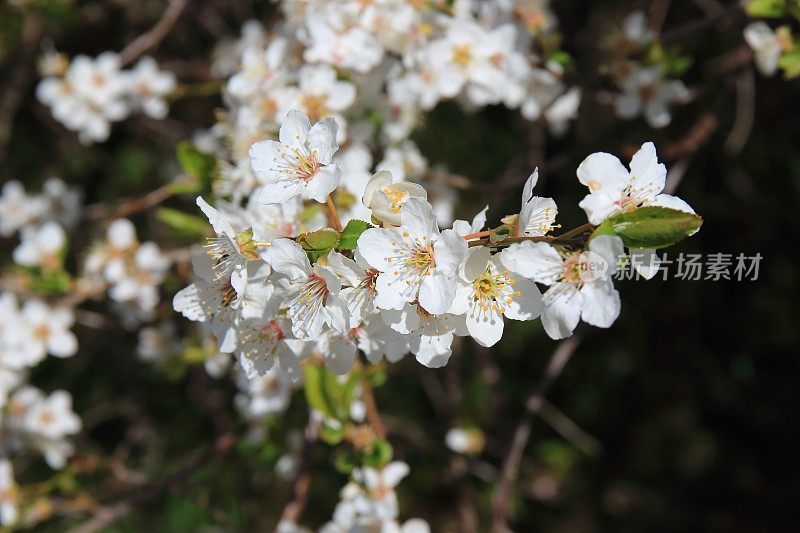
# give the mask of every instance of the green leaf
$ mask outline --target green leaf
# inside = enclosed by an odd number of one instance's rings
[[[657,249],[674,244],[698,231],[702,224],[702,218],[694,214],[664,207],[648,206],[628,212],[615,215],[611,217],[598,226],[589,239],[592,239],[600,235],[614,235],[619,236],[627,247],[636,248]]]
[[[174,191],[176,194],[187,193],[194,193],[206,190],[210,190],[212,181],[216,173],[217,161],[213,155],[200,151],[191,142],[183,141],[178,144],[176,151],[177,158],[184,172],[195,180],[189,183],[183,182],[174,183]]]
[[[315,409],[330,418],[336,418],[332,408],[329,404],[323,389],[323,380],[324,372],[328,372],[324,367],[314,364],[306,364],[303,370],[304,374],[304,390],[308,403]]]
[[[358,239],[365,230],[373,226],[367,222],[354,219],[355,220],[350,220],[342,231],[339,240],[338,250],[355,250]]]
[[[746,7],[747,14],[752,17],[780,17],[784,15],[786,8],[786,0],[750,0]]]
[[[334,426],[323,424],[320,429],[320,438],[326,443],[330,445],[335,445],[343,440],[345,433],[345,427],[342,425]]]
[[[391,445],[388,441],[382,439],[376,441],[371,452],[364,457],[364,465],[374,468],[380,468],[391,462],[393,455],[393,449]]]
[[[778,63],[779,67],[784,71],[784,77],[787,79],[792,79],[800,76],[800,47],[784,54],[779,58]]]
[[[72,281],[69,273],[63,270],[54,270],[40,273],[42,274],[30,273],[32,288],[36,293],[51,296],[68,294]]]
[[[549,60],[553,61],[557,63],[562,66],[565,70],[569,70],[574,66],[574,61],[571,55],[564,51],[560,50],[555,52],[549,56]]]
[[[336,455],[334,459],[334,467],[338,472],[349,475],[353,470],[359,466],[355,454],[349,451],[342,451]]]
[[[495,245],[507,239],[510,235],[510,229],[508,225],[504,224],[496,228],[490,230],[489,240],[490,244]]]
[[[156,218],[163,223],[182,234],[196,238],[201,238],[207,236],[208,226],[208,221],[196,216],[187,214],[178,210],[170,208],[162,207],[157,210],[156,214]]]
[[[333,249],[337,247],[339,243],[339,233],[330,228],[325,228],[312,232],[302,234],[296,238],[296,242],[305,250],[311,262],[316,262],[319,258],[324,256]]]

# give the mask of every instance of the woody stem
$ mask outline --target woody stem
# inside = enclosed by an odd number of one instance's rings
[[[594,230],[594,225],[590,223],[586,223],[565,233],[558,236],[559,239],[568,239],[579,235],[585,232]]]
[[[478,238],[489,237],[491,233],[491,230],[488,230],[480,232],[464,235],[463,237],[465,240],[469,240]]]
[[[328,214],[329,222],[337,232],[342,232],[342,227],[332,196],[329,194],[327,198],[326,203],[328,210]]]

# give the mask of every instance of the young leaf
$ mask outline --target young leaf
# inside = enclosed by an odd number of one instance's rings
[[[209,227],[207,221],[196,216],[187,214],[171,208],[162,207],[157,210],[156,214],[156,218],[163,223],[182,234],[188,236],[201,238],[206,236]]]
[[[636,248],[657,249],[674,244],[698,231],[702,224],[702,218],[694,214],[662,207],[648,206],[628,212],[614,215],[597,227],[591,238],[601,235],[614,235],[619,236],[627,247]]]
[[[350,220],[342,231],[339,241],[338,249],[343,250],[355,250],[358,239],[363,232],[372,227],[368,222],[354,219],[355,220]]]
[[[304,390],[308,403],[315,409],[330,418],[336,418],[333,410],[329,404],[323,389],[323,378],[326,368],[310,363],[303,367],[304,377]]]
[[[194,183],[176,183],[174,192],[177,194],[184,192],[189,193],[193,193],[205,190],[209,190],[216,170],[217,161],[213,155],[199,151],[191,142],[183,141],[178,144],[176,151],[177,158],[184,172],[194,179]]]

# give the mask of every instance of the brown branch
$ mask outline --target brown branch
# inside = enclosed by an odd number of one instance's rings
[[[729,135],[725,141],[724,148],[727,154],[732,155],[736,155],[741,151],[750,135],[753,126],[755,115],[755,77],[752,67],[743,71],[736,79],[736,115],[734,123]]]
[[[570,338],[561,341],[553,353],[544,374],[531,395],[527,399],[525,405],[525,414],[515,430],[511,445],[504,461],[501,476],[494,493],[492,504],[493,512],[493,522],[491,530],[494,533],[503,533],[508,531],[507,518],[512,488],[531,430],[533,421],[540,412],[545,401],[545,397],[582,341],[583,335],[579,328]]]
[[[380,438],[385,438],[387,435],[387,430],[385,425],[381,418],[380,412],[375,399],[372,386],[365,377],[361,382],[361,398],[365,405],[367,419],[375,432]]]
[[[188,4],[188,0],[170,0],[166,10],[159,21],[148,31],[138,37],[122,50],[119,55],[119,62],[122,67],[136,60],[148,50],[157,46],[167,35],[173,27]]]
[[[578,449],[587,455],[593,457],[599,455],[602,450],[602,445],[598,440],[584,430],[557,408],[549,402],[545,400],[542,404],[540,411],[541,418],[565,439]]]
[[[98,203],[87,206],[84,210],[84,218],[88,220],[95,220],[109,217],[118,218],[127,217],[138,212],[146,210],[159,204],[174,195],[172,184],[165,184],[141,197],[126,200],[114,207],[110,207],[104,203]]]
[[[125,516],[133,510],[153,500],[167,490],[187,479],[192,472],[216,456],[224,455],[234,447],[238,440],[236,435],[228,433],[217,438],[213,445],[187,462],[184,466],[161,482],[144,488],[128,498],[113,505],[100,508],[91,519],[76,527],[71,529],[69,533],[93,533],[103,529]]]
[[[310,417],[305,432],[303,444],[300,455],[298,474],[294,484],[292,498],[285,506],[281,515],[280,522],[295,524],[299,521],[305,507],[310,489],[313,471],[312,466],[313,457],[317,442],[321,421],[315,417]]]

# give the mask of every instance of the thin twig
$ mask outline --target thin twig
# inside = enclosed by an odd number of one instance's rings
[[[374,395],[372,387],[368,380],[365,377],[361,382],[361,398],[365,406],[367,419],[375,432],[380,438],[385,438],[387,435],[387,430],[385,425],[382,420]]]
[[[308,499],[313,471],[312,466],[313,458],[318,438],[321,422],[319,418],[310,416],[305,432],[303,444],[300,454],[299,463],[298,474],[295,480],[292,497],[285,506],[281,515],[280,523],[286,523],[295,524],[299,521]]]
[[[115,207],[110,207],[104,203],[93,204],[88,206],[84,209],[84,217],[88,220],[95,220],[109,217],[118,218],[127,217],[138,212],[146,210],[159,204],[174,195],[172,184],[166,184],[140,197],[126,200]]]
[[[517,426],[512,442],[503,464],[502,473],[494,493],[492,505],[493,511],[493,522],[491,532],[496,533],[502,533],[508,531],[507,518],[512,486],[515,479],[524,450],[529,438],[533,421],[539,413],[545,401],[545,397],[582,341],[583,337],[581,330],[576,330],[572,337],[561,341],[552,355],[544,374],[531,395],[527,399],[525,405],[525,414]]]
[[[545,400],[542,405],[540,411],[540,415],[542,419],[564,438],[585,454],[592,457],[599,455],[602,449],[601,443],[595,438],[584,430],[557,408],[549,402]]]
[[[329,222],[333,228],[336,232],[341,232],[343,228],[336,208],[333,199],[331,195],[329,194],[326,200],[326,204],[328,209],[328,216]]]
[[[188,4],[188,0],[170,0],[166,10],[159,21],[148,31],[138,37],[122,50],[119,55],[120,66],[124,66],[134,61],[147,51],[152,48],[156,47],[167,35],[173,27]]]
[[[747,68],[736,79],[736,117],[733,125],[724,145],[725,152],[730,155],[735,155],[739,153],[746,143],[752,130],[755,114],[755,80],[754,73],[752,68]]]

